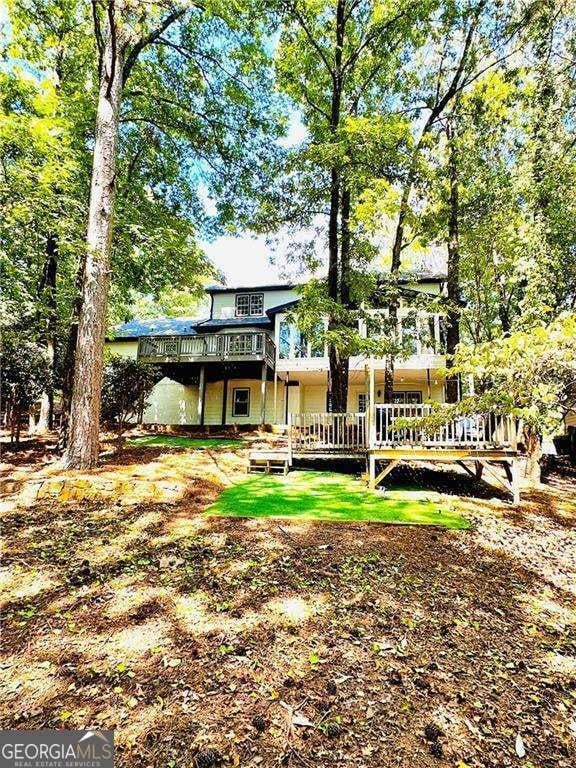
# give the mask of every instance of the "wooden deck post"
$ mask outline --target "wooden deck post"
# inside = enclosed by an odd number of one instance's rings
[[[369,468],[369,479],[368,484],[370,489],[375,489],[376,469],[376,459],[374,453],[369,452],[368,456]]]
[[[222,415],[221,422],[222,426],[226,426],[227,414],[227,406],[228,384],[228,378],[224,376],[223,383],[222,410]]]
[[[289,412],[287,415],[287,421],[288,443],[289,465],[292,466],[293,452],[293,446],[292,423],[292,417]]]
[[[518,459],[513,458],[511,462],[511,466],[512,482],[511,482],[513,497],[513,504],[520,504],[520,486],[519,484],[520,476]]]
[[[375,399],[375,374],[373,362],[371,359],[368,364],[368,381],[367,414],[367,437],[368,447],[373,448],[376,442],[376,422]]]
[[[260,423],[262,426],[265,422],[266,394],[267,372],[267,363],[263,361],[262,368],[260,402]]]
[[[205,367],[203,364],[200,369],[199,380],[199,392],[197,409],[198,423],[200,426],[204,425],[205,401],[206,382],[205,377]]]

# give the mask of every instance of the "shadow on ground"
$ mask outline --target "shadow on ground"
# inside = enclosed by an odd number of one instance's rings
[[[4,513],[5,540],[1,728],[80,728],[92,726],[115,729],[119,768],[190,766],[209,749],[233,766],[338,766],[349,763],[359,767],[456,765],[483,768],[500,768],[519,764],[515,746],[519,735],[526,750],[526,765],[553,768],[574,766],[576,744],[570,725],[576,709],[576,551],[573,528],[576,505],[574,489],[534,494],[517,510],[495,499],[462,498],[460,508],[475,524],[474,531],[460,532],[355,524],[326,526],[286,521],[206,518],[201,512],[217,498],[226,480],[197,476],[186,498],[175,504],[144,504],[134,507],[91,503],[80,507],[45,504]]]

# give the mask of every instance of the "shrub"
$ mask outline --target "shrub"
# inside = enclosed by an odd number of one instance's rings
[[[44,351],[38,345],[10,334],[4,336],[2,342],[0,366],[0,400],[6,416],[6,421],[10,429],[11,442],[19,443],[21,419],[29,414],[31,409],[38,400],[49,382],[50,374],[48,362]]]
[[[115,424],[116,429],[120,443],[129,422],[137,417],[147,405],[146,400],[155,385],[163,375],[157,367],[142,364],[133,359],[114,356],[109,359],[104,368],[101,411],[103,420]]]

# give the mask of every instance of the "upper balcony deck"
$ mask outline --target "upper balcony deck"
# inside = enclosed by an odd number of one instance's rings
[[[145,363],[193,363],[259,361],[265,362],[270,368],[274,368],[276,356],[275,344],[266,332],[240,332],[234,333],[201,334],[190,336],[148,336],[140,337],[138,343],[138,360]]]

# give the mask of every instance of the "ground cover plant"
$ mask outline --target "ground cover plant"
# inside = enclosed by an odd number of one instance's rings
[[[245,442],[240,439],[217,437],[192,437],[176,435],[149,435],[130,438],[128,442],[131,446],[156,446],[172,448],[186,448],[191,449],[216,448],[230,447],[233,448],[242,448]]]
[[[367,522],[424,525],[437,525],[455,529],[468,527],[468,522],[458,514],[450,510],[437,494],[398,488],[384,493],[366,490],[366,482],[345,473],[309,471],[294,471],[285,476],[271,475],[252,476],[243,481],[226,488],[216,503],[207,510],[207,514],[242,517],[269,517],[292,518],[325,522]]]

